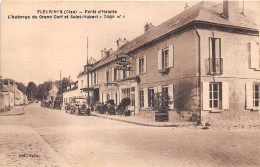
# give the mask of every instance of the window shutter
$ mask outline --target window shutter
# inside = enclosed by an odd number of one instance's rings
[[[169,46],[169,67],[173,67],[174,65],[174,49],[173,45],[171,46]]]
[[[123,70],[120,70],[120,74],[122,80],[123,78]]]
[[[159,50],[158,53],[158,70],[161,70],[162,68],[162,50]]]
[[[136,63],[136,75],[139,75],[139,58],[137,56]]]
[[[148,56],[144,55],[144,73],[146,73],[147,69],[147,57]]]
[[[96,84],[98,84],[98,70],[96,73]]]
[[[255,42],[251,42],[250,45],[250,54],[251,58],[250,56],[251,62],[251,68],[258,68],[260,67],[259,62],[260,61],[259,58],[260,60],[259,55],[259,48],[258,46]]]
[[[158,86],[157,89],[157,91],[161,93],[162,91],[162,86]]]
[[[130,70],[128,70],[127,73],[127,77],[130,77]],[[129,65],[126,66],[129,67]]]
[[[202,82],[202,95],[203,101],[202,99],[203,105],[203,110],[209,110],[209,82]]]
[[[93,85],[95,85],[94,81],[94,77],[95,73],[96,72],[92,73],[92,81]]]
[[[113,82],[114,80],[114,68],[112,68],[112,74],[111,72],[112,80]]]
[[[91,87],[91,75],[89,73],[89,87]],[[88,83],[87,82],[87,84],[88,84]]]
[[[148,88],[144,88],[144,107],[147,108],[148,106]]]
[[[104,93],[104,103],[106,103],[107,99],[107,95],[108,94]]]
[[[158,88],[156,87],[154,87],[154,93],[156,94],[158,92]]]
[[[174,92],[173,94],[174,88],[172,83],[170,86],[169,84],[169,93],[170,99],[173,103],[170,105],[170,109],[174,109],[174,100],[173,102],[174,98]]]
[[[105,83],[107,83],[107,71],[105,71]]]
[[[222,109],[229,109],[229,82],[222,82]]]
[[[252,109],[253,107],[253,86],[252,82],[247,82],[246,85],[246,109]]]

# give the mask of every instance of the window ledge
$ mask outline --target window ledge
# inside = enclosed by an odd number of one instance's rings
[[[209,113],[220,113],[224,111],[225,110],[217,109],[211,109],[213,110],[209,110]]]
[[[253,112],[259,112],[260,110],[260,108],[251,108],[250,111]]]

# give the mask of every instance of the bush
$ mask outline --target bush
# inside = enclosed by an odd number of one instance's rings
[[[153,107],[153,109],[157,111],[157,112],[164,113],[168,112],[170,108],[170,104],[171,104],[174,102],[170,100],[170,95],[169,97],[168,93],[164,92],[160,93],[161,92],[157,92],[154,96]]]

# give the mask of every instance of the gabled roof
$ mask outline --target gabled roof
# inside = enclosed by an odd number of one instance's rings
[[[221,25],[231,26],[244,28],[257,30],[258,32],[259,27],[249,18],[245,15],[238,13],[239,17],[238,21],[230,21],[226,19],[222,16],[223,8],[223,2],[201,2],[186,10],[172,18],[155,27],[136,38],[127,43],[113,53],[107,58],[102,60],[94,66],[91,70],[95,70],[101,67],[106,64],[110,63],[115,60],[117,55],[121,53],[128,53],[141,47],[148,43],[157,39],[171,32],[176,31],[181,28],[195,21],[199,21]]]

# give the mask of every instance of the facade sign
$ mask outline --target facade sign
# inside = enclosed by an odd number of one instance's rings
[[[125,59],[131,58],[129,56],[124,53],[120,53],[122,54],[117,55],[117,58],[127,58]]]
[[[116,66],[116,70],[122,70],[127,71],[131,71],[131,67],[123,66]]]
[[[130,64],[130,62],[128,61],[117,61],[118,66],[119,65],[126,66]]]

